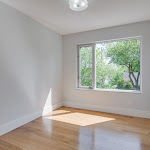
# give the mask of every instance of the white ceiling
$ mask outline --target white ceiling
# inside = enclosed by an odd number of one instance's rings
[[[91,30],[109,27],[126,24],[138,22],[143,21],[150,20],[150,0],[89,0],[89,6],[87,10],[80,12],[75,12],[71,10],[68,6],[68,0],[0,0],[10,5],[20,11],[52,29],[57,32],[63,35],[67,34],[74,33]]]

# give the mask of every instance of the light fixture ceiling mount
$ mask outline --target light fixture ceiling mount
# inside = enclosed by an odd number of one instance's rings
[[[72,9],[74,11],[82,11],[88,8],[88,0],[69,0],[69,5],[70,9]]]

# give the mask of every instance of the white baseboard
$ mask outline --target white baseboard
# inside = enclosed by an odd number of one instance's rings
[[[98,111],[111,113],[124,115],[137,117],[146,118],[150,119],[150,111],[138,110],[134,109],[120,108],[109,107],[103,106],[90,105],[82,104],[71,102],[64,101],[63,106],[75,108],[84,109]]]
[[[117,114],[132,116],[145,118],[149,118],[150,120],[150,111],[137,110],[133,109],[121,108],[117,108],[102,106],[91,105],[79,104],[71,102],[64,101],[66,102],[62,103],[59,103],[43,109],[42,111],[33,113],[22,117],[20,118],[5,124],[0,126],[0,136],[5,134],[19,127],[36,119],[46,114],[51,112],[51,111],[63,106],[77,108],[91,110],[105,112]]]
[[[14,120],[10,122],[0,126],[0,136],[9,132],[27,123],[40,117],[41,115],[41,113],[39,112],[34,113],[29,115],[27,115],[18,119]]]
[[[53,105],[49,107],[45,108],[41,111],[30,114],[22,117],[18,119],[12,121],[8,123],[4,124],[0,126],[0,136],[5,134],[21,126],[34,120],[42,116],[43,115],[44,115],[51,112],[51,111],[56,109],[62,106],[63,105],[62,103],[58,103],[58,104]]]

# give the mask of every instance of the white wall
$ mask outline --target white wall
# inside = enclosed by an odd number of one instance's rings
[[[150,71],[149,67],[150,63],[150,21],[148,22],[144,22],[133,24],[115,27],[97,30],[67,35],[63,37],[63,97],[64,105],[73,107],[89,109],[109,112],[129,115],[134,116],[146,117],[150,118]],[[142,94],[131,93],[107,92],[102,91],[82,90],[76,90],[76,63],[77,59],[76,55],[77,49],[77,45],[95,41],[98,41],[114,39],[130,37],[134,37],[135,36],[142,36],[142,90],[143,90]]]
[[[56,107],[61,104],[62,76],[62,38],[60,35],[30,18],[1,2],[0,3],[0,134],[5,133],[4,129],[8,126],[13,124],[13,127],[7,127],[11,129],[10,130],[27,122],[32,120],[41,115],[44,106],[49,108],[50,111],[52,105]],[[52,89],[52,100],[50,96],[48,97],[50,89]]]

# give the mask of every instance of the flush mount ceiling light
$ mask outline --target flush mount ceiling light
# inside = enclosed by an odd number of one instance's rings
[[[69,7],[74,11],[82,11],[86,9],[87,9],[88,5],[88,0],[69,0]]]

